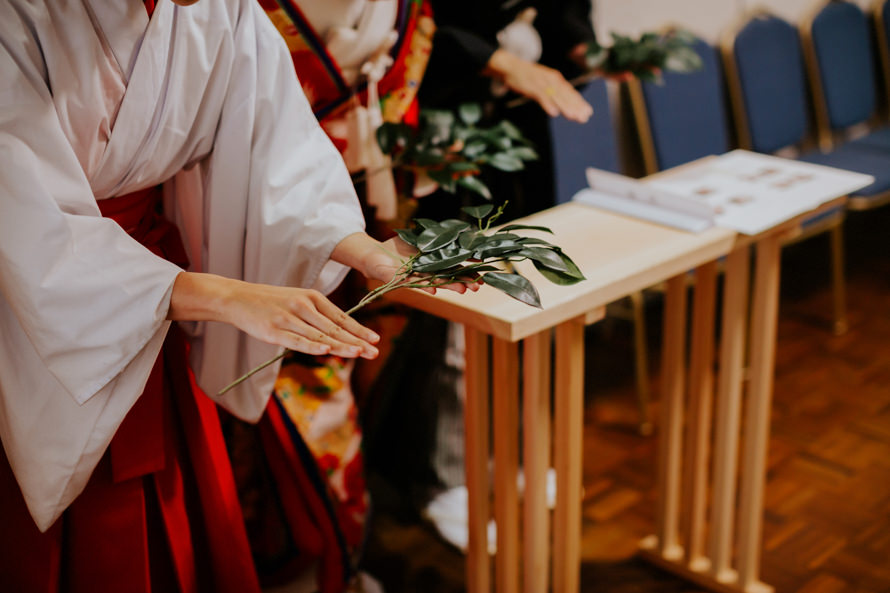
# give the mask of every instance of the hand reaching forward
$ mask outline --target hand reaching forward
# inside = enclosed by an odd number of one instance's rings
[[[359,357],[374,359],[379,353],[373,345],[379,341],[379,336],[347,315],[320,293],[314,290],[249,283],[207,274],[183,272],[177,278],[174,284],[168,318],[172,320],[218,321],[230,324],[260,340],[312,355],[332,354],[350,358]]]
[[[396,236],[382,243],[375,241],[364,235],[354,235],[345,239],[334,252],[333,259],[337,259],[340,247],[344,245],[355,252],[362,254],[360,261],[353,266],[364,274],[366,278],[384,283],[392,279],[399,269],[403,260],[414,254],[417,250]],[[474,292],[480,289],[475,277],[468,277],[466,281],[443,284],[435,288],[424,288],[425,291],[435,295],[437,288],[451,290],[462,294],[469,290]],[[349,265],[349,261],[341,261]]]
[[[539,64],[522,59],[502,49],[498,49],[491,55],[486,70],[487,74],[498,77],[513,91],[536,101],[552,118],[560,115],[583,124],[593,115],[593,109],[580,94],[563,76],[559,71]]]
[[[175,280],[167,319],[186,321],[217,321],[230,324],[260,340],[311,355],[331,354],[351,358],[360,357],[374,359],[379,353],[374,346],[380,339],[377,334],[357,322],[316,290],[249,283],[210,274],[183,272]],[[400,266],[399,257],[409,257],[414,249],[396,237],[382,244],[361,232],[347,237],[336,246],[331,256],[334,260],[357,269],[370,279],[386,282],[391,279]],[[478,285],[470,278],[467,283],[455,283],[440,287],[463,293],[468,289],[478,291]]]

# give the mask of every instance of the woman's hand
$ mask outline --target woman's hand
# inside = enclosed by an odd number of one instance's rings
[[[379,353],[373,345],[379,341],[379,336],[352,319],[320,293],[313,290],[256,284],[233,280],[214,275],[183,272],[177,278],[174,284],[168,318],[172,320],[217,321],[228,323],[263,341],[312,355],[332,354],[350,358],[359,357],[374,359]]]
[[[358,233],[347,237],[335,248],[332,259],[350,266],[361,272],[366,278],[384,283],[392,279],[402,265],[402,261],[417,252],[414,248],[396,236],[382,243],[373,239],[364,233]],[[466,282],[459,282],[444,284],[437,287],[450,290],[463,294],[468,290],[475,291],[480,288],[475,278],[468,278]],[[426,288],[427,293],[435,294],[437,288]]]
[[[561,115],[571,120],[584,124],[593,114],[593,109],[574,87],[557,70],[522,59],[502,49],[498,49],[492,55],[487,65],[486,74],[499,78],[513,91],[536,101],[552,118]]]
[[[397,254],[402,260],[416,253],[416,249],[397,237],[393,237],[382,244],[383,248],[376,253],[370,253],[368,268],[375,275],[368,277],[383,282],[388,281],[398,271],[401,261],[394,259],[391,254]],[[468,290],[474,292],[480,289],[476,277],[468,278],[463,282],[455,282],[422,289],[435,295],[437,288],[451,290],[463,295]]]

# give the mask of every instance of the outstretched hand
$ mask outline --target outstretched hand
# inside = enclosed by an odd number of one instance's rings
[[[593,114],[593,108],[563,76],[559,71],[518,57],[502,49],[498,49],[491,56],[486,71],[489,75],[498,77],[512,90],[537,102],[548,115],[555,117],[561,115],[576,122],[585,123]]]
[[[392,279],[399,270],[403,261],[416,253],[416,249],[396,236],[380,244],[378,249],[368,252],[365,266],[363,272],[367,278],[385,283]],[[466,281],[449,283],[422,289],[431,294],[435,294],[438,288],[450,290],[462,294],[469,290],[474,292],[479,289],[478,276],[467,276]]]
[[[218,321],[230,324],[260,340],[311,355],[331,354],[351,358],[360,357],[374,359],[379,353],[374,345],[380,339],[377,334],[357,322],[315,290],[267,285],[244,282],[213,275],[183,272],[177,278],[174,284],[168,316],[170,320]]]

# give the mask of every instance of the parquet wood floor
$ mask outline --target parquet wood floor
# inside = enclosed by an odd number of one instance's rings
[[[776,588],[777,593],[890,593],[890,208],[879,211],[852,215],[847,224],[849,333],[835,338],[828,329],[831,302],[827,271],[827,240],[817,238],[785,249],[764,527],[763,580]],[[629,328],[621,322],[607,322],[588,334],[588,397],[585,422],[582,591],[616,593],[693,592],[699,589],[658,570],[635,557],[637,540],[653,531],[655,438],[636,435]],[[365,566],[384,581],[388,592],[447,592],[463,590],[463,556],[437,538],[429,526],[379,514],[373,528]],[[651,349],[658,353],[659,303],[651,303],[649,324]],[[653,367],[653,388],[658,388],[658,371]],[[657,419],[657,393],[652,412]]]

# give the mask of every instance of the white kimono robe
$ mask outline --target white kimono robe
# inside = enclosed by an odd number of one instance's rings
[[[115,432],[143,388],[170,324],[165,320],[174,279],[181,270],[147,251],[111,220],[101,217],[96,203],[165,181],[166,212],[181,228],[193,269],[254,282],[332,289],[346,270],[328,259],[338,241],[363,229],[362,215],[343,161],[315,120],[302,93],[284,42],[254,0],[205,0],[187,8],[160,0],[150,22],[139,0],[5,0],[0,3],[0,347],[0,438],[32,515],[41,531],[49,527],[81,491]],[[281,351],[222,324],[194,324],[191,361],[200,385],[213,397],[222,386]],[[264,409],[278,369],[275,365],[218,401],[244,420],[258,420]]]

